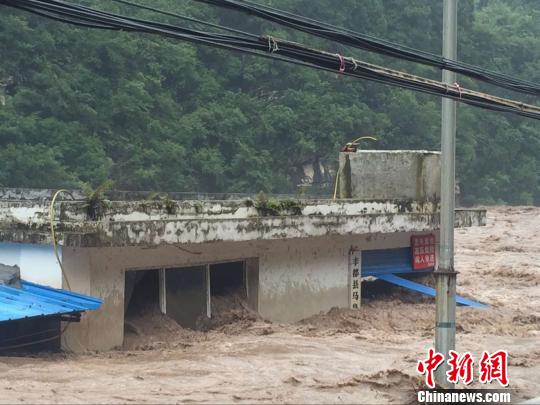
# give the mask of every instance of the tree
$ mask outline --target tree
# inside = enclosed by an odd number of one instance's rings
[[[439,149],[440,132],[440,101],[434,97],[292,65],[148,35],[85,29],[63,24],[3,7],[0,19],[0,102],[0,143],[1,147],[0,184],[12,186],[53,187],[90,183],[96,186],[111,177],[117,188],[180,191],[295,193],[306,167],[324,167],[328,192],[339,149],[346,142],[363,135],[375,135],[379,140],[374,147],[389,149]],[[458,105],[457,174],[465,202],[540,203],[540,125],[535,121]],[[459,56],[460,60],[538,82],[540,78],[540,4],[533,0],[461,0],[460,5]],[[344,0],[338,4],[329,0],[264,0],[273,6],[424,50],[440,53],[442,3],[429,0],[411,0],[405,4],[395,0]],[[153,6],[259,34],[269,34],[434,78],[441,78],[438,70],[348,48],[233,12],[195,3],[155,0]],[[190,23],[108,1],[82,1],[97,8],[182,25]],[[461,85],[531,102],[536,100],[458,77]]]

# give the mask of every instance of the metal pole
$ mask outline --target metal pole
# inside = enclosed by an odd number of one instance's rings
[[[441,188],[439,264],[435,272],[436,288],[436,328],[435,345],[436,351],[448,357],[449,350],[455,350],[456,276],[454,269],[454,231],[455,187],[455,149],[456,127],[456,104],[453,100],[442,98],[441,146]],[[448,59],[457,60],[457,0],[444,0],[443,7],[443,56]],[[447,381],[446,374],[448,367],[445,361],[437,370],[435,376],[437,385],[444,388],[453,388]],[[456,74],[444,69],[442,75],[443,82],[451,84],[456,83]]]
[[[165,268],[161,268],[157,271],[159,271],[159,300],[160,310],[162,314],[166,314],[166,310],[167,306],[166,301],[166,270]]]
[[[206,302],[207,314],[207,318],[211,318],[212,317],[211,306],[211,285],[210,270],[210,266],[208,263],[205,267],[205,271],[206,277],[205,275],[206,283]]]

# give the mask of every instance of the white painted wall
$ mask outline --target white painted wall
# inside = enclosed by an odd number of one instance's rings
[[[61,271],[56,259],[53,248],[54,247],[47,245],[21,244],[17,243],[0,243],[0,263],[8,265],[18,265],[21,270],[21,278],[25,280],[61,289],[62,285]],[[62,257],[62,249],[59,245],[59,253],[61,259]]]

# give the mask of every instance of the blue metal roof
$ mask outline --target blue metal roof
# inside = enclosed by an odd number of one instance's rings
[[[415,273],[430,272],[434,269],[417,270],[413,270],[412,263],[412,252],[411,247],[405,247],[403,248],[397,248],[374,250],[363,250],[361,253],[362,257],[361,266],[362,276],[377,276],[381,274]]]
[[[428,287],[418,283],[397,276],[393,274],[378,274],[377,278],[402,287],[413,290],[432,297],[436,297],[436,291],[434,288]],[[459,304],[473,307],[478,308],[488,308],[488,305],[469,299],[456,295],[456,302]]]
[[[97,298],[84,295],[60,289],[56,289],[33,283],[21,280],[21,289],[3,285],[0,285],[0,322],[35,317],[75,313],[97,309],[101,306],[102,300]]]

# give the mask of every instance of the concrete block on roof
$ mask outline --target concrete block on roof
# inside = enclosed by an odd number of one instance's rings
[[[401,200],[430,201],[437,202],[440,197],[440,152],[417,150],[410,151],[406,150],[393,150],[389,151],[377,150],[360,150],[356,152],[341,152],[339,159],[340,180],[339,185],[339,198],[349,198],[367,200]]]

